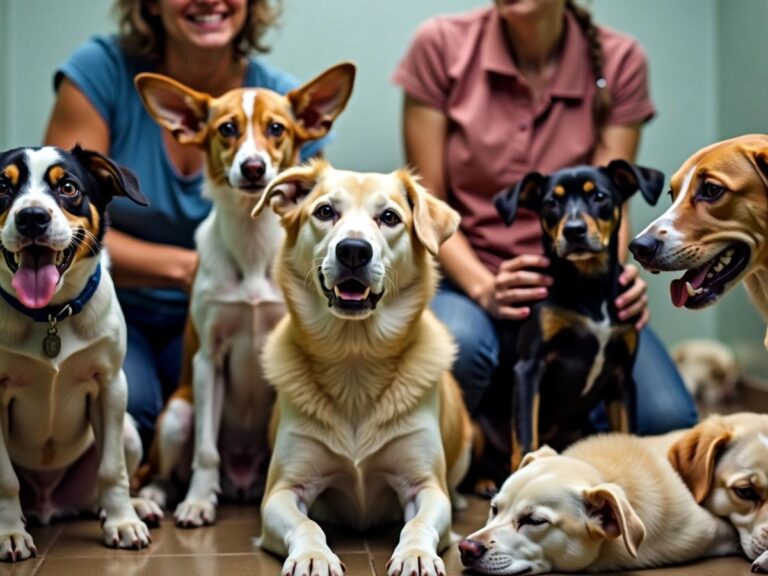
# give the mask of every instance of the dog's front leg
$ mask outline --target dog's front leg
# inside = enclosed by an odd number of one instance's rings
[[[286,488],[272,491],[262,507],[262,535],[258,543],[263,548],[286,558],[281,574],[285,576],[321,575],[344,576],[345,569],[339,558],[333,552],[327,544],[325,535],[319,525],[308,517],[306,512],[313,502],[299,496],[296,491]]]
[[[182,527],[198,527],[215,522],[217,501],[220,490],[220,457],[217,444],[223,406],[224,384],[221,380],[221,376],[214,363],[212,355],[202,348],[194,355],[193,366],[193,383],[195,430],[193,468],[192,478],[185,500],[179,504],[174,514],[175,522]]]
[[[535,358],[520,359],[515,365],[514,372],[513,407],[512,414],[513,421],[512,426],[511,467],[510,472],[514,472],[518,467],[524,455],[539,448],[538,434],[539,422],[539,402],[540,384],[544,369],[545,363]]]
[[[387,564],[388,576],[408,576],[415,574],[422,576],[446,576],[445,565],[436,552],[449,544],[451,515],[450,501],[444,490],[442,490],[436,481],[429,481],[415,490],[412,486],[396,486],[404,506],[406,523],[401,532],[399,542]]]
[[[31,535],[25,529],[23,514],[19,498],[20,484],[12,465],[6,444],[5,436],[0,430],[0,560],[7,561],[23,560],[38,554]]]
[[[124,447],[124,425],[127,402],[127,385],[124,372],[120,369],[115,378],[100,390],[98,397],[89,399],[96,446],[99,458],[98,478],[99,490],[99,502],[103,523],[102,527],[105,543],[109,546],[124,548],[140,548],[148,546],[150,539],[148,528],[145,523],[141,521],[133,507],[129,492],[129,481],[126,466]]]

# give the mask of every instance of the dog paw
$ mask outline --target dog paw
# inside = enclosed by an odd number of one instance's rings
[[[124,517],[113,517],[107,516],[103,517],[103,521],[102,528],[106,545],[115,548],[140,549],[148,546],[151,540],[147,525],[134,514],[130,516]]]
[[[751,571],[754,573],[768,573],[768,551],[764,551],[763,553],[754,560],[751,567]]]
[[[413,573],[421,576],[446,576],[446,571],[445,566],[441,558],[433,551],[414,548],[409,548],[401,550],[397,547],[387,564],[387,572],[388,576],[411,576]]]
[[[159,524],[164,515],[162,509],[154,500],[140,496],[137,498],[131,498],[131,503],[135,511],[141,520],[149,525],[156,526]]]
[[[216,521],[216,507],[214,503],[205,500],[187,499],[178,505],[174,514],[175,522],[177,526],[185,528],[194,528],[212,524]]]
[[[327,548],[308,549],[296,554],[291,554],[286,560],[283,565],[281,576],[303,576],[307,575],[316,576],[344,576],[346,569],[340,559]]]
[[[0,533],[0,560],[4,561],[13,562],[27,559],[37,555],[37,550],[34,544],[31,535],[22,527],[6,531]]]
[[[150,500],[155,503],[162,509],[165,509],[167,504],[167,492],[163,487],[153,482],[140,489],[138,493],[138,497],[143,499]]]

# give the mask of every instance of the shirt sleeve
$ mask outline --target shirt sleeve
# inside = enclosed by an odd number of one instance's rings
[[[648,122],[655,114],[655,109],[649,91],[648,62],[644,51],[638,43],[632,40],[627,47],[613,63],[613,71],[606,70],[606,78],[614,77],[609,88],[614,102],[607,122],[608,125],[628,125]]]
[[[407,52],[398,65],[392,76],[392,81],[404,89],[406,93],[415,98],[444,112],[448,96],[450,85],[450,79],[447,71],[445,37],[441,29],[439,19],[431,19],[422,24],[417,30]]]

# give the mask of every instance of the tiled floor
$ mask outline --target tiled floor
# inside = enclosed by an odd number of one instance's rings
[[[252,540],[259,532],[258,508],[254,506],[241,507],[227,506],[221,508],[218,522],[212,527],[193,530],[177,529],[169,519],[152,531],[153,541],[149,549],[141,551],[112,550],[101,544],[99,521],[94,519],[60,523],[49,527],[31,527],[39,552],[39,557],[15,564],[0,565],[0,575],[29,576],[279,576],[281,564],[279,560],[253,547]],[[386,574],[385,565],[397,540],[399,529],[394,527],[363,536],[335,531],[329,531],[329,542],[344,562],[349,576],[381,576]],[[674,576],[745,576],[750,574],[750,564],[742,558],[720,558],[682,567],[642,571],[643,576],[665,575]],[[454,516],[454,532],[465,535],[483,525],[487,512],[487,502],[471,498],[469,509]],[[457,576],[463,572],[454,546],[443,555],[449,576]]]

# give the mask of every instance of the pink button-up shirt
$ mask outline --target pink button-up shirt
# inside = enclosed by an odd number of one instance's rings
[[[537,218],[530,212],[522,210],[511,227],[505,227],[493,205],[492,197],[501,190],[517,182],[529,171],[551,172],[566,166],[589,163],[596,144],[596,129],[592,114],[592,102],[596,87],[589,57],[589,44],[573,16],[567,12],[564,46],[558,70],[543,99],[534,105],[525,79],[514,63],[504,35],[503,22],[494,7],[454,15],[435,17],[420,26],[407,53],[394,73],[393,80],[414,98],[442,111],[448,117],[448,131],[444,146],[446,186],[449,201],[462,215],[461,228],[482,261],[495,273],[502,261],[520,254],[541,252],[541,231]],[[646,121],[654,115],[654,108],[649,96],[646,59],[642,48],[632,39],[607,28],[599,27],[604,54],[604,74],[614,101],[607,125],[628,125]]]

